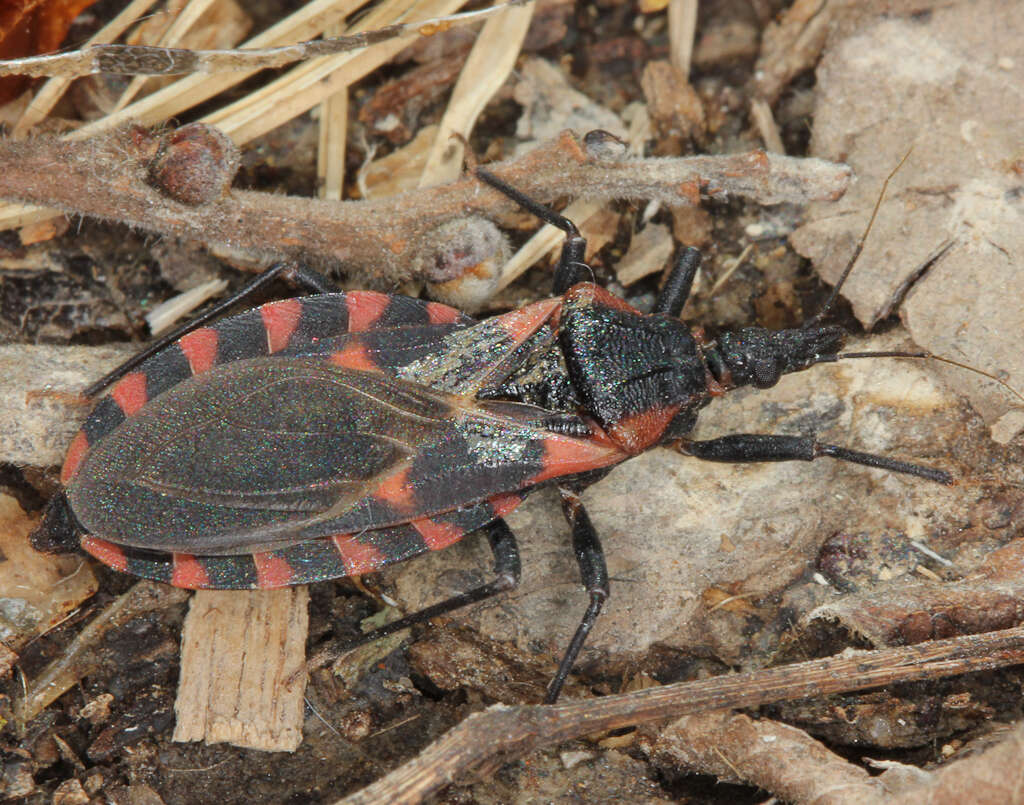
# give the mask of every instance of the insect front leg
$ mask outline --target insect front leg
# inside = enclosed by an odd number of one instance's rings
[[[680,440],[676,447],[682,453],[706,460],[735,463],[802,460],[809,461],[825,456],[840,460],[918,477],[948,485],[953,484],[953,477],[948,473],[938,469],[896,460],[883,456],[856,451],[841,446],[818,443],[814,438],[783,435],[734,434],[718,438],[702,441]]]
[[[662,314],[674,317],[678,317],[691,293],[693,282],[701,263],[701,252],[694,247],[685,247],[679,251],[673,266],[654,303],[652,313]]]
[[[298,264],[285,262],[275,264],[257,276],[238,291],[201,315],[163,336],[85,389],[83,393],[87,397],[93,397],[136,368],[149,358],[189,333],[218,318],[238,303],[248,298],[278,278],[282,278],[311,293],[318,294],[333,293],[339,290],[335,284],[321,274]]]
[[[603,550],[597,533],[576,491],[563,487],[559,487],[563,511],[572,531],[573,550],[580,569],[581,579],[590,597],[589,605],[563,657],[555,676],[549,684],[544,702],[549,705],[555,703],[568,676],[609,594],[609,579]]]

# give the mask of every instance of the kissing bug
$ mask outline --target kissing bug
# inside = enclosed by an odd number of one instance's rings
[[[364,635],[367,641],[511,589],[520,581],[517,540],[503,519],[532,489],[557,486],[589,603],[544,698],[554,703],[610,591],[601,543],[579,494],[620,462],[661,444],[703,460],[726,462],[810,461],[823,456],[949,484],[948,472],[795,436],[740,433],[702,441],[688,438],[704,405],[741,386],[772,387],[785,374],[842,358],[843,329],[820,323],[839,287],[821,312],[799,328],[776,331],[751,326],[708,339],[679,320],[701,258],[693,247],[681,250],[650,313],[644,313],[585,278],[584,240],[573,223],[480,169],[477,177],[567,235],[554,275],[554,297],[478,322],[446,305],[372,292],[338,292],[324,278],[303,269],[286,269],[314,295],[282,300],[212,323],[226,308],[287,270],[277,265],[206,315],[158,342],[85,391],[91,396],[114,383],[75,437],[62,470],[63,490],[50,503],[32,541],[39,550],[81,548],[112,568],[188,588],[271,588],[366,573],[420,553],[445,548],[475,530],[485,530],[495,559],[495,579]]]

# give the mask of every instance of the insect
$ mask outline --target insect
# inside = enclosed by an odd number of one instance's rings
[[[589,603],[545,696],[555,702],[610,591],[601,543],[579,494],[618,463],[660,444],[698,459],[729,462],[811,460],[824,456],[949,484],[952,478],[944,471],[789,435],[736,434],[700,442],[687,438],[702,408],[732,388],[774,386],[782,375],[842,357],[843,329],[820,323],[821,314],[795,329],[744,328],[710,340],[678,320],[701,259],[697,249],[682,249],[650,314],[642,312],[585,278],[584,240],[571,222],[483,171],[477,177],[567,233],[550,298],[481,322],[441,304],[374,292],[337,292],[325,279],[302,269],[292,272],[314,295],[279,301],[212,323],[229,305],[285,270],[277,266],[205,316],[159,342],[86,391],[92,395],[116,380],[73,441],[62,472],[63,491],[52,500],[32,542],[39,549],[80,547],[112,568],[188,588],[269,588],[367,573],[426,551],[442,549],[478,529],[486,533],[495,558],[495,579],[368,634],[368,640],[511,589],[520,581],[517,540],[503,519],[531,490],[557,485]]]

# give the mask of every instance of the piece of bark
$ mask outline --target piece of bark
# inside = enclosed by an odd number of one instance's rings
[[[644,70],[641,83],[651,117],[660,140],[661,153],[679,153],[686,149],[692,140],[700,140],[705,132],[706,116],[701,98],[687,80],[685,74],[667,61],[653,61],[648,63]]]
[[[949,582],[896,580],[818,607],[805,617],[805,626],[816,622],[835,623],[875,646],[918,643],[929,639],[1008,628],[1024,621],[1024,538],[1018,538],[989,554],[979,568],[961,581]]]
[[[703,71],[730,62],[744,60],[757,56],[759,51],[759,38],[760,32],[756,26],[747,21],[736,19],[727,19],[702,28],[701,35],[695,46],[693,54],[693,63]]]
[[[241,591],[198,591],[193,598],[183,627],[181,669],[176,706],[175,741],[230,742],[234,745],[267,751],[293,751],[301,744],[306,673],[302,673],[289,685],[288,678],[303,666],[308,625],[308,588],[301,586],[277,590]]]
[[[443,57],[417,67],[379,87],[358,112],[358,120],[367,125],[375,135],[383,136],[395,145],[408,143],[417,131],[416,123],[420,113],[428,105],[435,102],[457,78],[463,67],[465,53],[470,49],[466,45],[461,52],[447,53]]]
[[[671,208],[672,218],[672,234],[680,244],[702,248],[711,243],[713,236],[713,223],[711,215],[704,208],[697,206],[679,206]]]
[[[762,35],[761,53],[755,68],[754,93],[768,104],[774,103],[791,80],[800,73],[813,67],[816,63],[827,38],[829,29],[837,4],[828,0],[796,0],[782,15],[778,22],[769,23]]]
[[[648,750],[658,765],[668,765],[673,773],[685,772],[712,775],[722,782],[754,785],[788,802],[821,805],[882,805],[888,793],[884,784],[861,767],[853,764],[832,752],[826,746],[795,727],[767,719],[755,720],[746,715],[724,711],[683,716],[661,732]]]
[[[92,404],[80,394],[81,390],[123,361],[131,353],[123,347],[64,347],[33,345],[0,345],[0,460],[23,466],[48,468],[62,464],[69,445],[90,411]]]
[[[893,805],[957,805],[968,802],[972,805],[1018,805],[1024,801],[1024,723],[1020,723],[1005,740],[981,754],[958,761],[936,771],[925,784],[894,799],[888,800]]]

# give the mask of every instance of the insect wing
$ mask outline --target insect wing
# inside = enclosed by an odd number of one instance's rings
[[[159,551],[209,555],[271,551],[301,541],[399,525],[526,488],[546,479],[615,463],[624,457],[615,446],[547,431],[537,421],[538,410],[527,406],[482,404],[379,373],[344,369],[320,358],[261,358],[238,361],[183,382],[151,401],[91,449],[66,490],[75,516],[92,535],[117,544]]]

